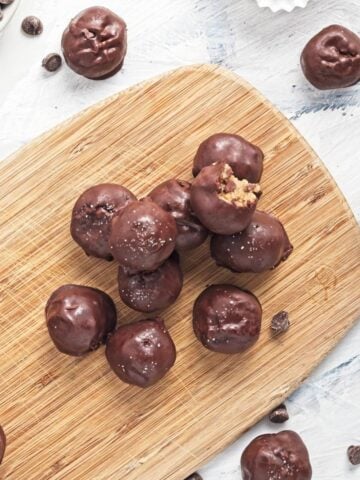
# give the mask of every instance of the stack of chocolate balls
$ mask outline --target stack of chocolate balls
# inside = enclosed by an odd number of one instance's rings
[[[211,136],[200,145],[194,159],[193,168],[194,180],[192,184],[184,180],[171,179],[160,184],[144,198],[138,199],[124,186],[113,184],[101,184],[90,188],[80,195],[73,208],[71,223],[71,235],[88,255],[119,262],[118,281],[120,298],[129,308],[155,317],[116,328],[116,309],[110,297],[99,290],[83,286],[65,285],[52,294],[46,306],[47,325],[51,337],[59,350],[70,355],[83,355],[106,342],[106,356],[112,369],[124,382],[142,387],[153,385],[169,371],[176,359],[176,349],[168,331],[157,313],[173,304],[180,294],[183,284],[181,257],[202,244],[211,233],[211,254],[217,264],[238,272],[262,272],[274,268],[291,254],[292,247],[284,228],[278,219],[268,213],[256,210],[261,191],[259,183],[263,168],[263,153],[259,148],[237,135],[221,133]],[[193,312],[193,329],[198,340],[211,351],[231,354],[239,353],[253,345],[259,337],[261,326],[262,306],[254,295],[233,285],[221,284],[208,286],[195,301]]]

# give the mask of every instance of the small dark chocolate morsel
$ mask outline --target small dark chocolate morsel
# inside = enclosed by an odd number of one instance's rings
[[[164,377],[174,364],[176,357],[176,351],[174,343],[162,320],[158,318],[142,320],[134,323],[121,326],[108,338],[106,350],[106,356],[110,366],[119,378],[126,383],[145,388],[154,384]]]
[[[246,229],[239,233],[231,235],[213,235],[211,242],[211,255],[219,266],[225,267],[235,272],[247,272],[260,273],[274,268],[289,257],[293,249],[286,232],[282,224],[276,217],[264,212],[256,211],[253,216],[250,223]]]
[[[47,327],[51,338],[58,350],[63,353],[74,356],[80,356],[98,348],[101,344],[105,342],[108,334],[113,331],[116,325],[117,316],[115,305],[109,295],[102,291],[94,288],[77,285],[64,285],[55,291],[50,297],[46,305],[45,311]]]
[[[122,266],[127,268],[133,272],[152,271],[156,270],[173,252],[176,244],[177,228],[174,218],[150,199],[146,198],[139,201],[133,202],[123,209],[122,214],[117,216],[113,219],[109,243],[111,252],[114,257]]]
[[[184,480],[203,480],[201,476],[197,473],[194,473],[192,474]]]
[[[345,88],[353,85],[360,80],[360,37],[356,34],[348,29],[340,25],[330,25],[322,30],[309,41],[302,52],[301,59],[301,64],[305,77],[316,87],[323,90],[328,89]]]
[[[119,293],[122,300],[127,306],[135,310],[148,313],[167,308],[176,301],[181,291],[183,284],[183,276],[179,262],[179,260],[174,254],[161,265],[154,272],[141,272],[133,274],[120,265],[118,273]]]
[[[113,257],[109,245],[109,240],[112,221],[115,216],[121,213],[124,208],[130,203],[135,201],[136,197],[127,189],[121,185],[113,184],[99,184],[88,189],[80,195],[74,206],[72,213],[71,226],[71,234],[73,238],[83,249],[87,255],[106,259],[110,261]]]
[[[245,179],[252,183],[257,183],[260,181],[263,169],[263,163],[264,155],[260,148],[252,144],[239,135],[224,133],[219,133],[211,136],[201,143],[195,156],[193,164],[193,175],[197,176],[201,169],[214,163],[223,162],[229,165],[232,169],[236,177],[241,180]]]
[[[58,70],[61,67],[62,63],[62,59],[60,55],[56,53],[49,53],[42,61],[42,66],[49,72],[54,72]]]
[[[222,162],[208,166],[205,166],[194,180],[191,189],[191,205],[197,217],[204,226],[213,233],[228,235],[242,231],[248,226],[254,213],[261,191],[260,184],[253,184],[244,179],[240,180],[235,177],[230,166]]]
[[[350,446],[347,451],[348,457],[349,460],[352,465],[360,465],[360,445],[355,445],[357,446]]]
[[[281,424],[289,420],[289,415],[285,404],[281,404],[278,406],[270,412],[269,416],[269,420],[273,423]]]
[[[28,16],[24,18],[24,19],[21,26],[24,33],[28,35],[35,36],[40,35],[43,31],[43,25],[41,21],[38,17],[34,16]]]
[[[311,480],[312,476],[312,469],[307,449],[300,436],[292,431],[286,430],[276,434],[266,434],[258,436],[247,446],[242,455],[241,461],[242,480]]]
[[[231,354],[242,352],[251,346],[258,340],[261,328],[262,308],[258,300],[252,293],[242,290],[236,286],[223,284],[210,286],[203,291],[196,300],[193,309],[193,328],[196,336],[203,346],[213,351],[222,353]]]
[[[182,180],[172,179],[162,183],[150,192],[149,197],[162,208],[171,214],[174,218],[176,222],[178,232],[176,240],[176,249],[179,251],[185,251],[193,249],[199,246],[206,240],[208,233],[206,229],[195,216],[192,210],[190,202],[190,193],[191,183]]]
[[[4,455],[6,448],[6,436],[4,431],[1,425],[0,426],[0,465],[1,465]]]
[[[286,332],[289,329],[290,325],[288,312],[284,311],[281,311],[274,315],[271,322],[271,329],[273,334],[276,335]]]

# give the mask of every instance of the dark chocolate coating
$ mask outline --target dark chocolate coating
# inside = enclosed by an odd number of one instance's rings
[[[4,455],[6,448],[6,437],[5,433],[3,429],[0,424],[0,465],[1,465]]]
[[[109,337],[106,349],[106,356],[110,366],[119,378],[126,383],[138,386],[144,388],[151,386],[160,380],[170,369],[174,365],[176,357],[176,350],[173,341],[162,320],[158,318],[142,320],[134,323],[121,326]]]
[[[256,208],[258,197],[261,192],[259,184],[251,184],[244,180],[239,180],[234,177],[231,167],[224,163],[220,162],[203,168],[195,179],[191,188],[191,205],[196,215],[204,226],[211,232],[226,235],[235,233],[244,230],[249,224]]]
[[[177,224],[178,234],[176,240],[176,249],[180,251],[190,250],[196,248],[206,240],[208,233],[205,227],[204,228],[195,216],[192,210],[190,202],[190,193],[191,183],[180,180],[172,179],[162,183],[150,192],[149,197],[162,208],[171,214],[174,218]]]
[[[203,345],[210,350],[217,352],[229,354],[239,353],[245,350],[251,346],[258,340],[261,328],[262,308],[258,300],[254,295],[235,286],[231,285],[212,285],[204,290],[196,300],[193,309],[193,328],[196,336]]]
[[[263,163],[264,155],[260,148],[252,144],[242,137],[238,135],[225,133],[219,133],[211,136],[201,143],[195,156],[193,164],[193,175],[196,177],[202,168],[218,162],[224,162],[231,166],[235,176],[239,179],[246,179],[252,183],[257,183],[260,181],[263,169]]]
[[[103,343],[105,343],[107,335],[115,329],[117,317],[115,305],[109,295],[102,291],[94,288],[77,285],[65,285],[54,291],[50,297],[46,305],[45,311],[47,326],[50,336],[58,350],[63,353],[74,356],[80,356],[98,348]]]
[[[110,10],[104,7],[91,7],[80,12],[76,17],[71,20],[62,37],[62,49],[65,60],[69,67],[77,73],[91,79],[101,79],[109,77],[118,72],[121,68],[126,54],[127,46],[127,32],[126,25],[123,19]]]
[[[124,267],[126,267],[133,272],[150,271],[156,270],[172,253],[175,247],[177,232],[176,222],[172,216],[148,198],[132,203],[125,208],[120,215],[113,219],[109,243],[111,252],[116,260]]]
[[[307,448],[298,434],[292,431],[285,431],[275,434],[266,434],[258,436],[247,446],[242,455],[241,461],[242,480],[311,480],[312,476],[312,469]]]
[[[309,82],[319,89],[332,89],[348,87],[357,83],[360,79],[360,37],[346,28],[340,25],[332,25],[323,29],[308,42],[303,51],[301,57],[301,65],[304,73]]]
[[[183,284],[183,276],[178,258],[176,258],[174,254],[153,272],[142,272],[133,274],[120,265],[118,273],[119,293],[122,300],[127,306],[135,310],[148,313],[167,308],[176,301],[181,291]]]
[[[225,267],[235,272],[249,272],[258,273],[275,268],[280,263],[288,258],[293,249],[286,232],[280,221],[275,217],[267,213],[260,211],[256,211],[249,226],[243,231],[239,233],[231,235],[213,235],[211,242],[211,255],[219,266]]]
[[[103,258],[109,261],[113,259],[109,245],[109,239],[112,221],[113,217],[120,213],[128,204],[136,200],[136,197],[127,189],[121,185],[111,184],[99,184],[88,189],[79,197],[75,204],[72,212],[71,227],[71,234],[73,238],[83,249],[87,255],[96,257]]]

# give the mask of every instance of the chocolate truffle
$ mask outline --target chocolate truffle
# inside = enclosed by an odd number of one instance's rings
[[[261,193],[261,189],[259,184],[253,184],[244,179],[240,180],[235,177],[230,166],[221,162],[203,168],[193,182],[191,189],[191,205],[196,215],[204,226],[211,232],[226,235],[235,233],[244,230],[249,224],[256,208],[258,197]]]
[[[332,89],[348,87],[357,83],[360,79],[360,37],[346,28],[340,25],[332,25],[325,28],[312,38],[305,47],[301,56],[301,65],[304,73],[309,82],[319,89]]]
[[[148,198],[132,203],[125,208],[122,213],[113,219],[111,233],[109,243],[111,251],[114,257],[123,267],[127,267],[132,273],[144,271],[154,271],[170,256],[175,247],[177,232],[176,222],[172,216]]]
[[[170,369],[174,365],[176,357],[176,350],[173,341],[162,320],[158,318],[142,320],[134,323],[121,326],[109,337],[106,349],[106,357],[111,367],[118,377],[126,383],[138,386],[144,388],[151,386],[160,380]]]
[[[254,295],[235,286],[231,285],[214,285],[205,289],[196,300],[193,309],[193,328],[196,336],[203,345],[210,350],[217,352],[229,354],[239,353],[245,350],[251,346],[258,340],[261,328],[262,308],[258,300]]]
[[[98,348],[100,344],[105,343],[106,337],[115,327],[117,318],[115,305],[110,297],[103,291],[90,287],[75,285],[64,285],[55,291],[50,297],[46,305],[45,312],[48,331],[52,340],[59,351],[66,354],[74,356],[80,356]]]
[[[127,32],[124,20],[107,8],[97,6],[86,9],[82,11],[73,19],[65,30],[62,37],[62,49],[65,60],[69,67],[77,73],[91,79],[102,79],[110,77],[119,71],[122,67],[127,48]]]
[[[241,461],[242,480],[311,480],[312,476],[312,469],[307,449],[299,435],[292,431],[283,431],[276,434],[265,434],[257,437],[247,446],[242,455]]]
[[[267,213],[260,211],[256,211],[249,226],[242,232],[232,235],[214,235],[211,241],[211,255],[219,266],[225,267],[235,272],[248,272],[259,273],[274,268],[282,261],[286,260],[291,253],[293,249],[286,232],[280,221],[275,217]]]
[[[263,163],[264,155],[260,148],[252,144],[240,136],[233,134],[223,133],[219,133],[211,136],[201,143],[195,156],[193,164],[193,175],[196,176],[204,166],[208,166],[214,163],[223,162],[227,163],[233,170],[235,176],[240,180],[245,179],[252,183],[257,183],[260,181],[263,169]]]
[[[173,179],[164,182],[155,188],[148,196],[162,208],[171,214],[174,218],[177,224],[177,228],[176,249],[180,251],[189,250],[196,248],[206,240],[208,233],[195,216],[192,210],[190,202],[190,190],[191,184],[185,181]]]
[[[6,436],[4,431],[2,427],[0,425],[0,465],[1,465],[4,455],[6,447]]]
[[[133,274],[120,265],[118,274],[119,292],[121,299],[126,305],[135,310],[149,313],[158,310],[166,308],[175,302],[181,291],[183,283],[183,277],[177,256],[174,254],[153,272],[141,272]]]
[[[112,220],[114,216],[118,214],[130,203],[137,199],[128,189],[120,185],[112,184],[99,184],[88,189],[78,198],[73,209],[71,223],[71,234],[73,238],[83,249],[87,255],[96,257],[103,258],[109,261],[113,259],[109,245],[109,239]]]

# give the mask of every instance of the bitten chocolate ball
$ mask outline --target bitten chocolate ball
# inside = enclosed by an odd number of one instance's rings
[[[340,25],[331,25],[322,30],[310,40],[303,50],[301,57],[301,65],[304,73],[309,82],[319,89],[332,89],[348,87],[357,83],[360,79],[360,37],[346,28]]]
[[[111,76],[118,72],[121,68],[126,54],[127,46],[127,32],[126,25],[123,19],[108,9],[103,7],[92,7],[82,11],[73,19],[65,30],[62,37],[62,49],[65,60],[69,67],[77,73],[90,79],[103,79]]]
[[[260,181],[263,169],[263,163],[264,155],[260,148],[252,144],[239,135],[224,133],[219,133],[211,136],[201,143],[195,156],[193,164],[193,175],[197,176],[201,169],[214,163],[223,162],[229,165],[232,169],[236,177],[241,180],[245,179],[252,183],[257,183]]]
[[[1,465],[4,455],[6,448],[6,436],[4,431],[2,427],[0,425],[0,465]]]
[[[136,200],[136,197],[127,189],[121,185],[111,184],[99,184],[88,189],[79,197],[74,206],[72,214],[71,225],[71,234],[73,238],[83,249],[87,255],[101,258],[111,261],[113,257],[110,250],[109,241],[112,220],[114,216],[119,214],[128,204]]]
[[[235,177],[230,166],[222,162],[203,168],[193,182],[191,189],[191,205],[196,215],[204,226],[213,233],[224,234],[224,235],[231,234],[244,230],[249,224],[256,208],[257,202],[261,192],[260,184],[251,184],[246,180],[240,180]]]
[[[52,340],[59,351],[66,354],[74,356],[80,356],[98,348],[101,344],[105,342],[107,336],[115,327],[117,318],[115,305],[109,295],[102,291],[94,288],[76,285],[64,285],[55,291],[50,297],[46,305],[45,312],[48,331]]]
[[[266,434],[256,437],[247,447],[244,451],[241,458],[241,468],[243,480],[311,480],[312,476],[312,469],[307,448],[298,434],[292,431],[283,431],[276,434]]]
[[[114,257],[122,266],[127,268],[133,272],[152,271],[156,270],[171,254],[175,247],[177,232],[176,222],[172,216],[148,198],[132,203],[125,208],[120,215],[113,219],[111,233],[109,243],[111,251]]]
[[[142,272],[133,274],[120,265],[118,273],[119,293],[122,300],[126,305],[135,310],[148,313],[167,308],[176,301],[181,291],[183,284],[183,277],[178,257],[174,254],[153,272]]]
[[[176,350],[173,341],[162,320],[158,318],[143,320],[130,324],[119,327],[108,339],[106,350],[106,356],[110,366],[119,378],[126,383],[145,388],[154,384],[164,377],[165,375],[175,363],[176,355]]]
[[[249,226],[243,231],[239,233],[231,235],[214,235],[211,241],[211,255],[219,266],[225,267],[235,272],[248,272],[259,273],[274,268],[289,257],[293,249],[286,232],[280,221],[275,217],[267,213],[260,211],[256,211]]]
[[[162,208],[171,214],[174,218],[176,222],[178,232],[176,240],[176,249],[180,251],[190,250],[196,248],[206,240],[208,233],[195,216],[192,210],[190,202],[190,190],[191,184],[185,181],[173,179],[164,182],[150,192],[149,197]]]
[[[251,346],[258,340],[261,328],[262,308],[258,300],[254,295],[235,286],[231,285],[214,285],[205,289],[196,300],[193,309],[193,328],[196,336],[203,345],[210,350],[221,353],[232,354],[242,352]]]

